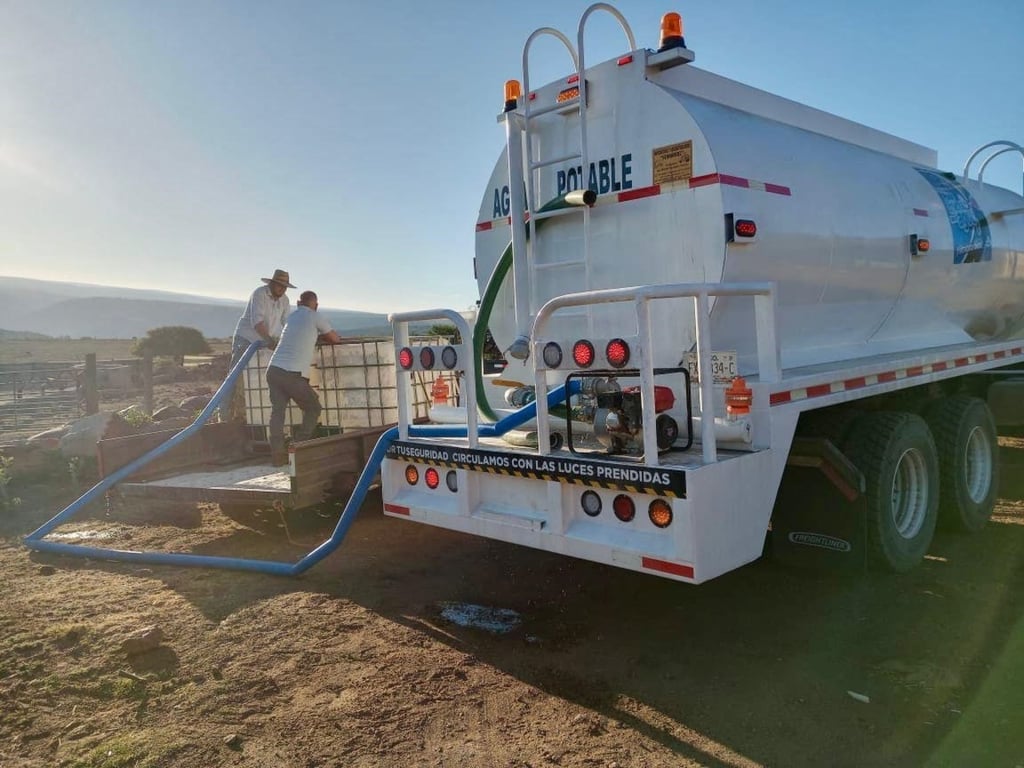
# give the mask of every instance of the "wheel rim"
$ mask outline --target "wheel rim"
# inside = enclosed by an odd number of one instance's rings
[[[964,477],[967,494],[975,504],[979,504],[985,500],[989,492],[992,474],[992,453],[990,444],[983,429],[976,426],[972,430],[965,444],[964,459]]]
[[[908,449],[901,456],[894,473],[891,496],[891,509],[892,519],[898,533],[903,539],[912,539],[920,532],[927,515],[929,500],[928,470],[924,455],[918,449]]]

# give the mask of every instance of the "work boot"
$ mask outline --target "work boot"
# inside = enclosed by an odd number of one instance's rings
[[[288,463],[288,452],[284,440],[270,439],[271,464],[274,466],[282,466]]]

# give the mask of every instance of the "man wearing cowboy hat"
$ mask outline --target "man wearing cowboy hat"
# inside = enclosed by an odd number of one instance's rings
[[[253,342],[261,340],[272,349],[280,335],[290,308],[289,302],[285,294],[287,288],[296,288],[289,282],[289,274],[286,270],[276,269],[272,278],[262,278],[263,285],[259,287],[252,293],[244,311],[236,326],[232,346],[233,359]]]
[[[264,284],[255,289],[251,295],[243,313],[238,322],[233,336],[230,368],[234,366],[251,343],[261,340],[270,350],[276,346],[290,309],[290,305],[285,289],[297,287],[290,283],[289,272],[277,268],[271,278],[260,278]],[[244,418],[244,399],[241,384],[236,386],[230,405],[228,420],[240,420]]]

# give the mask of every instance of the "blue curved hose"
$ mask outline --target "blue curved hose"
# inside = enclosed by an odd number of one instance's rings
[[[391,444],[399,434],[398,428],[391,428],[379,438],[330,537],[296,563],[182,553],[165,553],[110,549],[48,541],[43,538],[55,528],[75,515],[87,504],[135,471],[192,435],[207,421],[222,399],[227,396],[249,360],[261,344],[255,341],[246,351],[194,423],[147,453],[103,479],[62,511],[24,538],[25,545],[34,550],[74,556],[138,563],[219,568],[288,576],[299,575],[324,559],[342,543]],[[532,403],[492,425],[481,425],[478,432],[482,436],[500,435],[536,417],[536,403]],[[412,436],[466,437],[466,426],[452,425],[433,427],[409,427]],[[566,398],[563,385],[548,394],[548,404],[552,405]],[[573,392],[578,386],[578,382],[573,381]]]

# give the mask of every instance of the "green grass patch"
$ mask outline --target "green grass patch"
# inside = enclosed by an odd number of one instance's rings
[[[162,760],[178,750],[180,746],[166,741],[153,732],[142,731],[135,733],[119,735],[105,741],[93,748],[86,754],[72,763],[72,768],[155,768]]]
[[[77,646],[86,636],[89,630],[85,624],[75,623],[54,625],[47,628],[46,634],[51,643],[57,647],[64,650]]]

